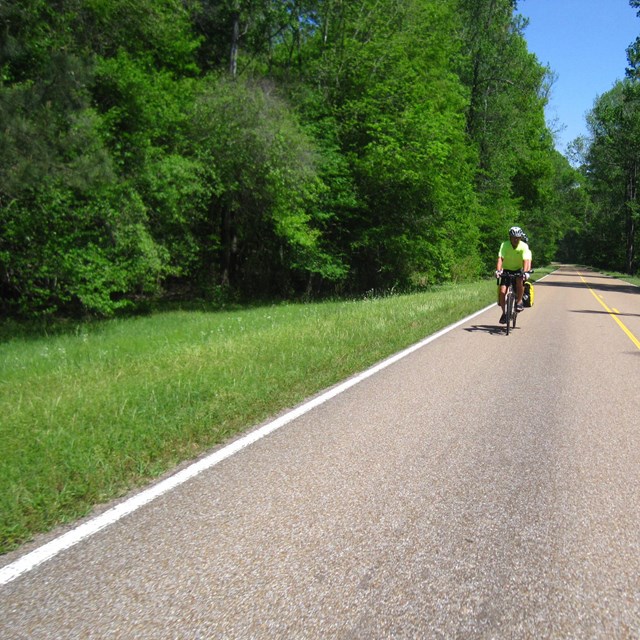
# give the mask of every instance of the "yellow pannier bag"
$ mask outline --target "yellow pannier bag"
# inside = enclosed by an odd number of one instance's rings
[[[533,284],[529,281],[524,282],[523,307],[532,307],[534,303],[534,289]]]

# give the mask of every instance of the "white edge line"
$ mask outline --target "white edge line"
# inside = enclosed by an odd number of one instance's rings
[[[145,490],[49,542],[0,569],[0,586],[6,584],[101,530],[115,523],[122,518],[170,491],[257,441],[375,374],[495,306],[495,302],[492,304],[454,323],[338,385],[215,452],[196,462],[172,476]]]

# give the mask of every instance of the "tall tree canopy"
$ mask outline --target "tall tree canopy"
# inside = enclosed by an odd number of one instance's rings
[[[575,216],[575,180],[569,165],[555,151],[543,115],[550,74],[528,51],[513,0],[139,0],[6,0],[0,4],[0,291],[4,312],[30,314],[87,312],[107,315],[142,298],[177,291],[193,295],[284,296],[416,287],[475,277],[491,267],[498,241],[511,223],[528,226],[538,260],[549,260]]]
[[[575,141],[574,148],[581,164],[582,180],[590,196],[588,205],[582,208],[579,227],[569,235],[563,246],[563,256],[601,267],[619,270],[632,274],[638,271],[638,242],[640,234],[640,209],[638,201],[640,162],[640,36],[627,49],[628,63],[625,80],[617,82],[610,91],[596,98],[593,108],[587,118],[589,136]],[[640,0],[630,0],[629,5],[636,9],[640,18]]]
[[[638,268],[637,245],[639,232],[640,210],[638,199],[638,184],[640,168],[640,86],[636,80],[626,80],[619,82],[609,91],[598,98],[587,120],[591,136],[584,152],[582,168],[588,190],[591,196],[591,206],[586,212],[579,234],[574,238],[575,248],[572,257],[597,266],[611,268],[633,274]]]

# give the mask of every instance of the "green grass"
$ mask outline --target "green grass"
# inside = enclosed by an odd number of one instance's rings
[[[631,284],[638,286],[640,286],[640,276],[638,275],[633,276],[628,274],[624,274],[619,272],[605,271],[601,271],[604,273],[611,276]]]
[[[249,427],[442,328],[495,300],[495,280],[445,287],[427,293],[352,301],[280,305],[225,312],[179,311],[77,326],[75,332],[44,337],[17,337],[0,343],[0,541],[0,553],[9,551],[35,535],[88,513],[93,506],[121,495]]]

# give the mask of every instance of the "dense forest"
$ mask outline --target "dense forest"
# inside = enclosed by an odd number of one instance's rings
[[[538,265],[559,257],[633,272],[638,266],[634,242],[638,235],[637,177],[640,146],[640,42],[630,45],[627,78],[597,100],[590,116],[591,137],[574,143],[574,165],[557,151],[543,113],[554,77],[528,50],[515,0],[5,0],[0,5],[0,292],[3,313],[18,316],[90,314],[107,316],[150,299],[177,297],[223,300],[357,294],[367,291],[403,291],[486,275],[493,267],[498,246],[513,223],[525,228]]]

